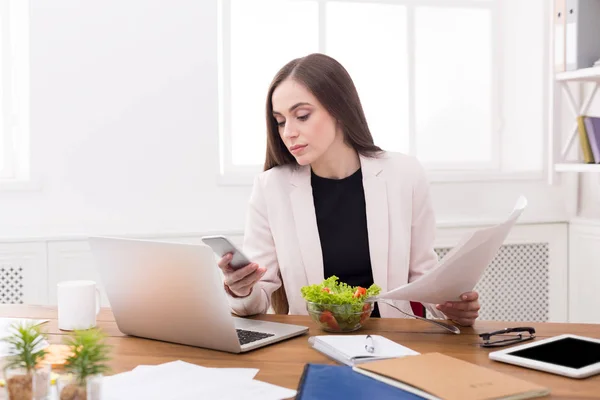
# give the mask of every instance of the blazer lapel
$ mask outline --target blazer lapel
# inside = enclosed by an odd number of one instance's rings
[[[374,282],[382,288],[382,292],[387,292],[388,274],[389,229],[388,201],[387,198],[387,190],[385,178],[381,174],[383,170],[381,161],[376,158],[361,157],[360,158],[363,175],[363,184],[365,197],[369,248]]]
[[[317,224],[310,178],[310,167],[304,166],[293,171],[291,179],[292,191],[291,189],[290,197],[296,232],[304,266],[308,282],[308,284],[320,284],[324,279],[324,269],[321,244]]]

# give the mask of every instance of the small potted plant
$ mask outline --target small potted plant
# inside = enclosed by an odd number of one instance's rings
[[[100,399],[101,393],[101,386],[100,384],[103,374],[110,370],[107,363],[110,359],[110,346],[105,343],[106,335],[100,330],[95,328],[91,329],[74,331],[73,335],[69,337],[65,340],[65,344],[69,346],[72,354],[67,359],[65,365],[65,371],[70,374],[60,378],[61,383],[59,386],[60,396],[60,400],[93,400]]]
[[[50,383],[51,365],[42,361],[47,353],[45,346],[47,338],[39,326],[32,322],[11,324],[11,335],[1,340],[8,343],[11,354],[7,357],[4,367],[4,373],[9,400],[32,400],[45,399],[49,394]]]

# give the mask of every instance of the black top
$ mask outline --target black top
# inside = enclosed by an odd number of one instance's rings
[[[361,168],[347,178],[339,179],[332,179],[320,177],[311,172],[311,181],[317,222],[323,257],[325,279],[335,274],[341,281],[353,286],[360,286],[367,288],[374,283],[369,250],[365,200]],[[375,308],[372,313],[372,317],[380,317],[376,302]]]

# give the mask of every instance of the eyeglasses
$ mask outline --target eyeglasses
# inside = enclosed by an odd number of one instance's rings
[[[531,340],[535,338],[535,329],[531,327],[516,327],[514,328],[508,328],[501,330],[496,331],[489,333],[483,333],[478,335],[483,339],[482,347],[499,347],[521,342]],[[492,341],[490,340],[492,336],[497,336],[501,337],[512,336],[506,339],[497,339]],[[519,333],[516,335],[506,335],[511,333]],[[525,336],[524,332],[528,332],[529,336]]]

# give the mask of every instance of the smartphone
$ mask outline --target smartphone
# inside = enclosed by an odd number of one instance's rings
[[[232,253],[233,257],[229,265],[234,269],[238,269],[243,267],[251,263],[248,258],[244,255],[242,251],[237,248],[229,239],[225,237],[220,235],[214,236],[203,236],[202,240],[206,245],[210,246],[213,250],[219,257],[223,257],[226,253]]]

